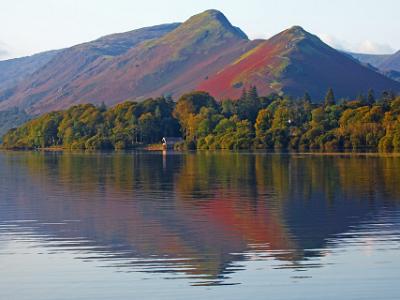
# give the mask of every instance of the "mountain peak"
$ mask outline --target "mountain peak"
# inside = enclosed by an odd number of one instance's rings
[[[310,36],[312,36],[312,34],[311,34],[304,29],[303,27],[296,25],[295,25],[284,31],[283,32],[284,35],[288,35],[295,38],[302,38]]]
[[[288,44],[287,49],[294,49],[294,45],[305,45],[305,43],[309,45],[315,45],[321,47],[325,45],[318,37],[310,33],[300,26],[296,25],[289,28],[283,31],[272,37],[268,43],[272,42],[278,44]]]
[[[214,17],[222,17],[226,18],[222,12],[216,9],[208,9],[203,12],[198,14],[199,15],[208,15]]]
[[[295,25],[290,28],[288,30],[295,33],[307,33],[304,29],[304,28],[298,25]]]
[[[216,21],[220,23],[221,25],[226,26],[232,26],[229,21],[226,17],[221,11],[213,9],[210,9],[195,15],[189,18],[189,20],[196,20],[206,22],[211,22]]]
[[[220,37],[232,37],[242,39],[248,39],[247,35],[239,28],[232,25],[223,13],[215,9],[211,9],[195,15],[191,17],[180,26],[177,30],[178,32],[187,31],[191,31],[193,35],[198,34],[202,32],[206,32],[209,34],[215,33]]]

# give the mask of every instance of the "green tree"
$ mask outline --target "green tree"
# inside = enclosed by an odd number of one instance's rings
[[[206,107],[213,108],[217,111],[218,106],[215,100],[208,93],[204,92],[191,92],[193,93],[184,94],[178,101],[173,112],[173,116],[178,120],[181,126],[183,135],[188,138],[193,138],[195,134],[195,117],[200,111],[201,107]]]
[[[248,92],[244,89],[240,98],[237,102],[237,113],[240,119],[244,120],[248,120],[252,123],[254,123],[256,119],[259,110],[261,106],[258,94],[257,89],[255,86],[251,86]]]
[[[335,105],[335,98],[334,93],[332,88],[329,88],[326,94],[325,99],[325,106],[328,106]]]
[[[367,104],[371,106],[372,105],[375,103],[375,94],[373,89],[369,89],[368,91],[367,98]]]
[[[309,93],[307,92],[305,92],[303,97],[303,101],[306,103],[312,104],[311,103],[311,97]]]

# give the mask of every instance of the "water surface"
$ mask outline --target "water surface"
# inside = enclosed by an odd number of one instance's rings
[[[359,154],[323,155],[214,152],[182,153],[135,152],[131,153],[62,153],[0,152],[0,299],[245,299],[399,299],[400,289],[400,157]]]

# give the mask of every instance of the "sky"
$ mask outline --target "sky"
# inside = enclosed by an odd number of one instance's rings
[[[217,9],[223,12],[234,26],[238,26],[252,38],[268,38],[281,31],[294,25],[299,25],[308,31],[317,35],[324,41],[335,48],[357,52],[377,54],[392,53],[400,49],[400,0],[337,0],[333,1],[313,0],[246,0],[242,1],[232,0],[114,0],[0,0],[0,60],[28,55],[52,49],[59,49],[95,39],[108,34],[127,31],[147,26],[175,22],[181,22],[193,15],[208,9]]]

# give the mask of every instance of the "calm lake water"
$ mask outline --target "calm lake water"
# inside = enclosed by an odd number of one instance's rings
[[[400,157],[371,155],[330,155],[208,152],[200,153],[169,153],[165,155],[157,152],[93,154],[70,153],[0,152],[0,300],[111,299],[400,299]]]

